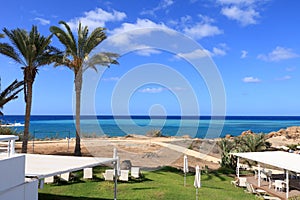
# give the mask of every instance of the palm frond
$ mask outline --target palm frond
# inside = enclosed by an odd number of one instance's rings
[[[112,64],[119,64],[117,60],[117,59],[119,56],[119,54],[108,52],[100,52],[102,53],[95,54],[89,59],[87,60],[85,64],[85,68],[84,70],[88,69],[86,68],[91,68],[96,70],[97,72],[96,67],[99,66],[104,66],[108,67]]]
[[[85,46],[82,48],[84,48],[84,52],[88,54],[103,41],[107,38],[105,33],[104,31],[105,29],[100,27],[95,29],[94,30],[87,39]]]
[[[24,83],[23,81],[19,81],[15,80],[5,89],[0,93],[0,108],[3,108],[4,105],[10,101],[19,97],[16,95],[24,89],[20,87],[22,87]],[[0,115],[4,115],[3,114],[0,110]]]

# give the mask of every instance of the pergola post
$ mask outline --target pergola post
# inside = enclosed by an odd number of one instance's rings
[[[237,161],[236,174],[239,179],[240,172],[239,174],[239,171],[240,167],[239,162],[239,157],[237,157]]]
[[[289,171],[287,170],[285,170],[286,174],[286,199],[288,199],[289,195]]]
[[[258,175],[257,173],[258,179],[258,187],[262,186],[261,185],[261,174],[260,163],[258,163]]]
[[[117,160],[113,162],[114,166],[114,173],[115,171],[114,176],[114,200],[117,200],[117,178],[118,180],[117,173],[118,173],[117,166]]]

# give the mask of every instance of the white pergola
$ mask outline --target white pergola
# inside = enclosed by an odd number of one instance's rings
[[[300,155],[298,154],[290,153],[279,151],[269,151],[265,152],[255,152],[237,153],[233,153],[231,154],[237,156],[237,175],[239,178],[239,166],[240,168],[239,158],[243,158],[249,160],[255,161],[259,163],[258,166],[258,185],[260,188],[260,183],[261,179],[260,174],[260,163],[261,163],[273,166],[284,170],[286,174],[286,199],[288,199],[289,193],[289,172],[292,171],[290,172],[300,173]]]

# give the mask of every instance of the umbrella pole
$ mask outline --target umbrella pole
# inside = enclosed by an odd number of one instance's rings
[[[184,187],[186,187],[186,173],[184,173]]]
[[[198,188],[196,188],[196,200],[198,200]]]

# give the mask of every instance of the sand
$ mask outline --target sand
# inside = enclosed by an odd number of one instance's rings
[[[154,138],[142,136],[134,136],[130,137],[120,137],[110,138],[106,137],[100,138],[83,138],[81,141],[82,152],[83,156],[112,157],[114,148],[117,148],[121,162],[129,159],[133,166],[138,166],[148,170],[157,169],[163,166],[171,166],[179,168],[183,167],[183,157],[184,153],[182,150],[188,150],[188,153],[196,153],[196,156],[189,156],[189,165],[192,169],[197,165],[204,168],[206,166],[211,169],[216,169],[220,166],[217,161],[213,162],[209,160],[204,159],[203,155],[209,154],[209,158],[215,158],[219,161],[219,157],[217,153],[208,152],[214,145],[216,143],[212,143],[210,148],[206,145],[207,150],[205,149],[197,149],[197,145],[201,143],[199,139],[168,137],[164,137]],[[64,139],[62,140],[40,141],[29,141],[28,146],[28,153],[62,155],[72,155],[75,147],[75,139],[68,140]],[[21,152],[21,142],[16,142],[16,151]],[[198,156],[197,152],[201,152],[202,156]],[[167,147],[172,144],[172,148]],[[161,142],[165,145],[160,145]]]
[[[179,168],[182,168],[183,164],[183,155],[187,154],[191,171],[197,165],[203,168],[207,167],[210,169],[217,169],[219,166],[218,162],[220,161],[220,151],[216,143],[217,139],[213,140],[195,139],[184,137],[159,137],[155,138],[135,135],[128,137],[117,137],[111,138],[107,137],[99,138],[82,138],[81,142],[82,152],[83,156],[112,157],[114,148],[117,148],[121,162],[129,159],[133,166],[138,166],[148,170],[157,169],[163,166],[171,166]],[[39,141],[29,141],[28,148],[28,153],[60,155],[73,155],[75,144],[75,140],[61,139],[63,140]],[[287,139],[281,136],[268,139],[274,147],[283,145],[296,144],[300,143],[300,140]],[[16,142],[16,151],[20,153],[21,147],[21,142]]]

